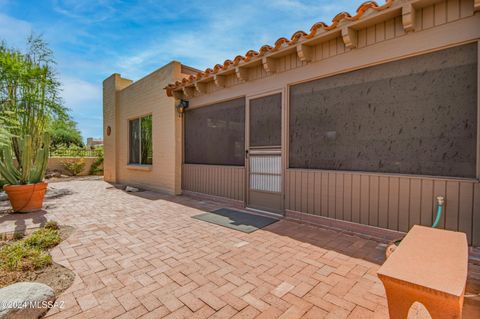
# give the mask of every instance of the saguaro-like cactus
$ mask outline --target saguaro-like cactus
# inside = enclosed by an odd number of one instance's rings
[[[48,163],[50,139],[48,135],[44,133],[42,146],[37,149],[33,149],[32,142],[32,138],[30,135],[26,135],[19,139],[20,153],[21,155],[17,163],[14,163],[11,147],[3,147],[0,151],[0,174],[7,183],[11,185],[18,185],[33,184],[41,182],[44,178],[45,171]]]

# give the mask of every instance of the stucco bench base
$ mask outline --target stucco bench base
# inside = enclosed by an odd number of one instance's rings
[[[434,319],[441,318],[462,318],[463,292],[461,297],[454,296],[408,283],[397,281],[394,279],[386,277],[380,277],[384,285],[386,292],[390,318],[393,319],[403,319],[407,318],[409,310],[414,302],[421,302],[429,312],[431,317]]]
[[[468,249],[466,237],[464,233],[441,230],[420,226],[414,226],[391,256],[382,266],[377,273],[385,288],[386,292],[390,318],[394,319],[407,318],[409,310],[414,302],[421,302],[429,312],[433,319],[448,318],[461,318],[467,274],[468,260]]]

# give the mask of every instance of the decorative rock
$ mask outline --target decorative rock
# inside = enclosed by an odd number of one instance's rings
[[[139,190],[139,189],[134,187],[128,186],[126,186],[125,191],[128,192],[138,192]]]
[[[8,199],[8,197],[6,193],[2,192],[0,194],[0,201],[7,201]]]
[[[53,171],[49,171],[45,174],[45,178],[47,179],[54,178],[60,178],[61,176],[61,172],[55,170]]]
[[[0,289],[0,319],[35,319],[47,311],[49,303],[52,304],[55,299],[55,295],[54,290],[45,284],[33,282],[19,282]]]
[[[73,194],[73,192],[71,190],[67,189],[58,189],[50,186],[47,190],[45,196],[45,198],[56,198],[64,196]]]

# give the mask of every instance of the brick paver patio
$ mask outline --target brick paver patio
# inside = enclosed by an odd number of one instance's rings
[[[151,192],[130,194],[111,187],[102,181],[75,181],[66,183],[55,183],[54,187],[71,189],[74,194],[47,201],[47,214],[36,220],[53,219],[77,228],[73,234],[52,251],[55,261],[73,270],[77,275],[74,284],[58,298],[66,304],[64,309],[55,308],[47,314],[48,318],[268,318],[388,318],[383,286],[375,275],[383,259],[384,247],[377,242],[333,231],[283,220],[251,234],[243,233],[189,218],[206,210],[222,207],[219,203],[195,200],[190,198],[166,196]],[[3,220],[4,224],[19,221]]]

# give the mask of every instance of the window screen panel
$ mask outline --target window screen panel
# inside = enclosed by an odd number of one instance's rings
[[[477,91],[477,44],[470,44],[376,66],[293,86],[290,91],[289,150],[289,166],[295,168],[328,169],[461,177],[476,177]]]
[[[134,120],[130,120],[129,123],[129,163],[132,164],[139,164],[140,162],[140,122],[139,118]]]
[[[281,93],[278,94],[272,95],[250,100],[249,105],[250,129],[250,146],[281,146],[281,110],[282,108]]]
[[[152,115],[141,117],[141,164],[148,164],[148,165],[152,164],[153,151],[152,146]]]
[[[196,109],[188,110],[185,114],[185,162],[191,164],[231,165],[238,166],[244,166],[245,148],[245,98],[241,98],[233,100],[219,103]]]

